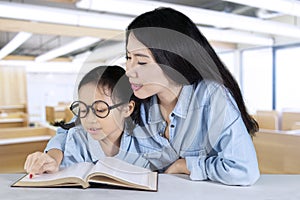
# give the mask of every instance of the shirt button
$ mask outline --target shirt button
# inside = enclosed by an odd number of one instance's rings
[[[171,117],[174,117],[175,114],[173,113],[172,112]]]
[[[176,127],[172,124],[169,126],[172,128]]]

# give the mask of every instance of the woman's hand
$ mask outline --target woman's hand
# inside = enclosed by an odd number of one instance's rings
[[[190,174],[190,172],[187,168],[186,164],[186,160],[184,159],[179,159],[175,161],[165,172],[165,173],[170,174]]]
[[[56,150],[50,150],[48,153],[36,152],[29,155],[28,155],[24,165],[24,168],[27,173],[34,175],[34,174],[51,173],[57,172],[59,169],[60,164],[62,157],[62,153],[60,150],[54,149]]]

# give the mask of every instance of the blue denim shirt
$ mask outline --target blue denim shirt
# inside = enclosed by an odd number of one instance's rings
[[[141,110],[141,114],[144,125],[138,126],[134,129],[134,134],[138,142],[140,150],[145,158],[149,160],[157,169],[163,170],[170,166],[173,162],[180,158],[185,158],[188,169],[192,180],[210,180],[219,182],[230,185],[250,185],[256,182],[260,175],[257,161],[256,152],[251,137],[248,133],[237,106],[233,98],[225,87],[214,82],[206,81],[202,81],[191,85],[187,85],[183,87],[177,103],[173,111],[169,116],[170,124],[167,125],[160,112],[157,97],[153,96],[149,102],[142,105]],[[169,140],[162,136],[167,127],[169,130]]]
[[[94,162],[98,161],[102,157],[106,157],[98,141],[93,139],[83,128],[81,125],[79,125],[67,131],[61,128],[58,128],[57,133],[49,142],[46,147],[45,151],[47,151],[54,148],[62,150],[64,154],[64,156],[60,167],[66,167],[79,162]],[[136,139],[129,134],[128,133],[124,133],[121,138],[120,147],[118,154],[113,157],[123,160],[134,165],[146,168],[150,168],[150,163],[144,158],[139,154]]]
[[[159,107],[156,96],[153,96],[149,102],[141,105],[141,114],[143,125],[137,125],[134,131],[134,143],[129,143],[130,140],[123,140],[123,145],[129,151],[138,152],[151,163],[150,168],[162,172],[179,158],[185,158],[188,169],[192,180],[210,180],[219,182],[230,185],[250,185],[256,182],[260,175],[254,146],[241,117],[240,113],[234,100],[226,88],[216,83],[207,81],[202,81],[191,85],[187,85],[183,87],[177,103],[173,111],[169,116],[170,122],[168,126],[162,116]],[[53,148],[64,150],[67,134],[63,129],[58,129],[57,134],[48,144],[46,150]],[[170,139],[168,140],[162,135],[167,127],[169,130]],[[134,144],[134,148],[129,147]]]

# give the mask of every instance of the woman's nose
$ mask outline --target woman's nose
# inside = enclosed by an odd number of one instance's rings
[[[131,77],[132,73],[132,70],[131,70],[127,68],[126,69],[126,73],[125,73],[127,77]]]
[[[130,71],[133,67],[133,65],[131,61],[132,60],[128,60],[127,59],[126,64],[125,68],[126,66],[126,71]]]
[[[129,78],[137,78],[138,77],[137,72],[135,68],[131,69],[128,69],[130,70],[126,69],[126,76]]]
[[[132,64],[128,63],[126,63],[126,76],[129,77],[135,77],[136,75],[136,73],[134,67],[133,68]]]

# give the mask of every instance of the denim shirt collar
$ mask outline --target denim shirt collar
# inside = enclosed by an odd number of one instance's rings
[[[92,161],[95,162],[101,158],[106,156],[105,155],[104,152],[103,152],[101,147],[99,141],[96,140],[91,137],[89,133],[87,133],[88,145],[88,146],[90,153]]]
[[[194,85],[184,85],[179,95],[179,97],[175,107],[173,111],[173,113],[179,117],[184,118],[186,118],[191,100],[194,89]],[[148,114],[148,123],[151,124],[158,123],[164,121],[164,120],[161,114],[158,102],[158,98],[155,94],[155,96],[151,97],[150,102],[150,106]]]
[[[194,89],[194,85],[184,85],[182,89],[180,94],[176,105],[173,111],[173,113],[179,117],[184,118],[188,117],[187,116],[188,111],[190,104]]]
[[[149,124],[153,124],[158,123],[164,121],[164,120],[161,114],[158,102],[158,99],[156,95],[152,97],[151,98],[149,104],[148,118],[148,122]]]

